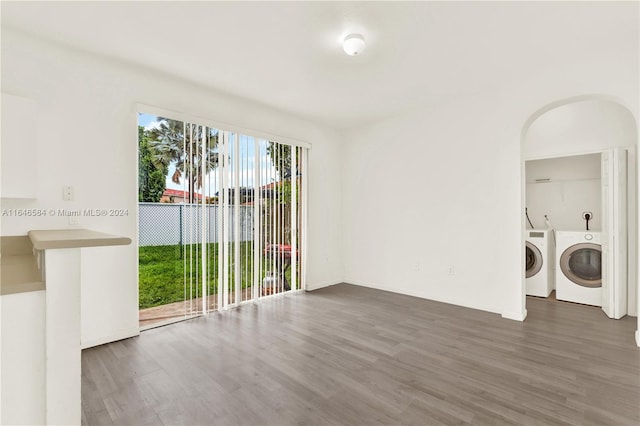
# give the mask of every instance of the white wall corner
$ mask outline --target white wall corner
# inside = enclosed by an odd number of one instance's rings
[[[525,319],[527,315],[527,311],[525,308],[523,311],[519,312],[504,312],[501,314],[502,318],[507,319],[523,322]]]
[[[331,286],[344,283],[344,281],[335,279],[333,280],[326,281],[319,283],[307,283],[306,286],[305,291],[311,291],[318,290],[318,289]]]
[[[639,348],[640,346],[640,329],[637,329],[635,333],[635,338],[636,344]]]

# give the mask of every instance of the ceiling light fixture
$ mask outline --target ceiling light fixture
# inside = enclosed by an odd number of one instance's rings
[[[351,56],[355,56],[361,53],[364,49],[366,45],[363,36],[359,34],[349,34],[344,38],[343,43],[343,48],[346,54]]]

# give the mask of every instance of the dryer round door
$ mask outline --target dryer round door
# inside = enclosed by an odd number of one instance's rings
[[[580,243],[569,247],[563,253],[560,258],[560,267],[564,275],[571,281],[576,284],[584,287],[595,288],[602,286],[602,272],[601,253],[602,255],[601,245],[590,243]]]
[[[543,261],[542,255],[539,249],[533,244],[527,241],[526,244],[526,251],[525,255],[526,267],[526,278],[529,278],[535,275],[540,271],[542,267]]]

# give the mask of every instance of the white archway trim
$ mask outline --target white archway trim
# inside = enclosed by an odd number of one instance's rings
[[[547,112],[563,106],[575,103],[589,101],[601,101],[610,102],[621,106],[628,110],[636,123],[636,134],[637,132],[637,121],[632,108],[622,99],[615,96],[604,94],[585,94],[554,101],[542,107],[533,113],[525,122],[522,128],[520,141],[521,147],[525,141],[526,135],[532,125],[536,120]],[[636,145],[638,145],[638,140],[636,140]]]

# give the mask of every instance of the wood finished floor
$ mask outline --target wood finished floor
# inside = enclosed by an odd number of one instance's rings
[[[609,321],[598,308],[534,298],[527,299],[528,319],[523,323],[502,319],[499,315],[351,285],[338,285],[308,293],[293,295],[148,331],[135,338],[85,350],[82,354],[82,424],[148,425],[465,425],[640,425],[640,350],[634,345],[635,317]]]

